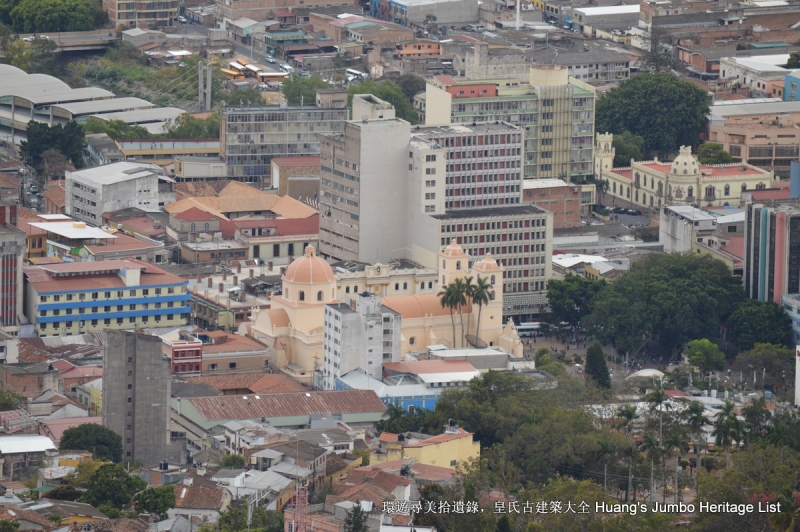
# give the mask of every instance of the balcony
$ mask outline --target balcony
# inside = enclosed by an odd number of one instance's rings
[[[707,194],[703,196],[703,200],[706,201],[714,201],[717,199],[715,194]]]

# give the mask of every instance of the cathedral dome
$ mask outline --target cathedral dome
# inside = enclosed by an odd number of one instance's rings
[[[501,269],[497,262],[493,258],[490,253],[487,253],[484,259],[482,259],[473,265],[473,269],[486,272],[491,271],[500,271]]]
[[[671,163],[670,175],[675,176],[680,176],[684,175],[695,176],[699,174],[699,167],[697,161],[692,154],[690,146],[681,146],[679,156]]]
[[[461,246],[457,242],[457,241],[454,237],[448,246],[444,250],[442,254],[446,257],[459,257],[466,256],[466,254]]]
[[[313,246],[309,246],[305,248],[304,256],[294,260],[287,269],[283,279],[284,282],[291,282],[305,284],[324,284],[335,282],[335,278],[332,269],[325,260],[315,255],[315,250]]]

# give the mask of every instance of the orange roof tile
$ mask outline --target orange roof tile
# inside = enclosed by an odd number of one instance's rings
[[[43,192],[43,196],[59,207],[65,207],[66,203],[65,196],[65,189],[60,186],[56,186],[47,189]]]
[[[442,316],[449,315],[449,310],[441,305],[439,297],[435,294],[416,294],[412,295],[383,297],[382,304],[401,314],[404,319],[420,318],[430,316]],[[469,301],[463,310],[466,313],[471,312],[471,304]]]
[[[378,439],[378,441],[386,443],[398,442],[398,434],[387,432],[382,432]]]
[[[196,486],[187,486],[181,482],[173,486],[175,493],[175,504],[177,508],[198,509],[208,509],[219,510],[223,503],[224,497],[223,488],[211,488]]]
[[[445,433],[405,446],[409,448],[419,448],[442,443],[468,437],[472,438],[472,433],[469,432],[459,427],[457,433]]]

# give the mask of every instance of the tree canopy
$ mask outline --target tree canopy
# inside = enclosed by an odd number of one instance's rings
[[[0,389],[0,411],[5,411],[16,410],[22,407],[26,403],[26,399],[22,396],[10,390]]]
[[[698,159],[701,164],[727,164],[732,162],[732,156],[728,152],[724,150],[721,144],[713,143],[704,143],[699,146],[697,152]]]
[[[104,459],[116,462],[120,462],[122,457],[122,438],[112,430],[101,425],[87,423],[65,430],[61,440],[59,448],[62,450],[87,450],[91,452],[96,459]]]
[[[245,467],[245,460],[243,455],[237,454],[229,454],[222,457],[220,465],[225,468],[234,469],[240,469]]]
[[[170,122],[164,135],[167,138],[188,139],[211,138],[219,138],[220,134],[220,119],[219,114],[215,112],[206,118],[201,118],[195,117],[187,113],[180,115],[174,122]]]
[[[725,356],[719,349],[717,345],[711,342],[707,339],[702,339],[689,342],[685,351],[689,362],[697,367],[704,372],[723,369],[725,364]]]
[[[697,143],[705,126],[706,116],[709,112],[708,97],[706,92],[690,82],[685,81],[670,73],[644,73],[623,82],[617,87],[607,92],[597,100],[596,113],[596,130],[618,134],[628,131],[643,138],[645,150],[657,151],[663,156],[683,145],[690,146]]]
[[[344,527],[344,532],[368,532],[369,529],[367,523],[368,514],[364,511],[360,505],[355,505],[347,514],[345,518]]]
[[[125,139],[146,139],[152,136],[146,128],[142,126],[128,124],[120,120],[111,120],[107,121],[92,117],[82,124],[84,131],[86,135],[104,133],[114,140]]]
[[[641,136],[635,135],[628,131],[624,131],[620,134],[615,134],[612,143],[615,153],[613,165],[616,167],[629,167],[631,164],[631,160],[638,161],[642,161],[644,152],[645,142]]]
[[[724,263],[707,255],[685,254],[651,254],[631,266],[630,270],[600,291],[593,299],[590,305],[591,313],[584,318],[584,323],[595,331],[599,339],[625,352],[640,348],[645,339],[658,340],[664,345],[675,350],[680,349],[690,340],[704,338],[714,339],[718,336],[719,328],[745,299],[745,294],[738,278],[732,276]]]
[[[586,376],[592,380],[595,384],[601,388],[607,389],[611,389],[611,381],[605,356],[600,342],[596,341],[587,349],[586,356]]]
[[[790,52],[790,56],[785,68],[790,69],[800,69],[800,52]]]
[[[120,508],[130,502],[133,495],[147,487],[147,482],[135,475],[130,475],[120,464],[106,464],[99,467],[89,481],[88,486],[81,500],[96,507],[103,505],[109,505],[116,508]]]
[[[253,510],[251,524],[251,529],[263,532],[283,532],[284,528],[283,517],[283,513],[267,510],[261,506],[255,506]],[[224,532],[240,532],[248,529],[247,518],[247,507],[246,506],[229,506],[225,511],[220,514],[220,518],[217,524],[217,530]]]
[[[24,158],[30,158],[32,166],[39,166],[42,162],[42,154],[51,148],[60,152],[69,159],[76,168],[84,167],[83,150],[85,146],[85,137],[81,125],[72,120],[64,125],[59,124],[52,126],[31,120],[27,126],[27,140],[21,142],[21,152]]]
[[[792,333],[791,320],[784,310],[773,301],[763,302],[757,300],[747,299],[728,319],[728,328],[731,341],[741,350],[750,350],[760,343],[787,346],[792,345]]]
[[[282,82],[281,90],[288,104],[293,105],[298,105],[302,103],[306,105],[313,105],[316,101],[316,89],[328,89],[332,87],[317,74],[307,77],[300,76],[295,73]]]
[[[395,80],[395,84],[398,85],[409,101],[412,102],[415,95],[425,90],[426,88],[426,82],[425,78],[413,73],[408,72],[400,76]]]
[[[745,381],[750,381],[754,371],[760,384],[772,389],[786,387],[794,380],[794,371],[787,370],[787,366],[791,367],[794,362],[794,350],[781,345],[775,345],[763,343],[759,343],[749,350],[738,354],[733,364],[734,378],[744,377]],[[766,376],[766,382],[761,381]]]
[[[154,514],[163,519],[166,518],[168,510],[175,507],[175,493],[172,485],[166,485],[146,489],[138,493],[132,498],[137,512]]]
[[[547,296],[553,318],[554,323],[566,322],[572,325],[578,325],[583,317],[589,312],[589,303],[606,284],[605,280],[598,281],[575,275],[569,274],[562,280],[550,279],[547,284]]]
[[[395,114],[397,117],[407,121],[413,125],[418,123],[418,116],[416,111],[399,85],[387,80],[378,83],[373,80],[367,80],[357,85],[351,85],[348,89],[348,105],[352,107],[352,99],[355,94],[371,94],[393,105],[395,109]]]
[[[95,26],[96,17],[94,8],[84,0],[22,0],[15,5],[8,15],[8,21],[16,32],[25,33],[67,32],[92,30]],[[4,9],[0,3],[0,18],[3,18]]]

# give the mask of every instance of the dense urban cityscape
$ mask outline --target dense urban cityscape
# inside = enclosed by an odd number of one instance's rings
[[[684,529],[702,532],[800,531],[800,108],[800,0],[327,0],[324,4],[295,0],[12,0],[0,8],[0,532],[612,532]]]

